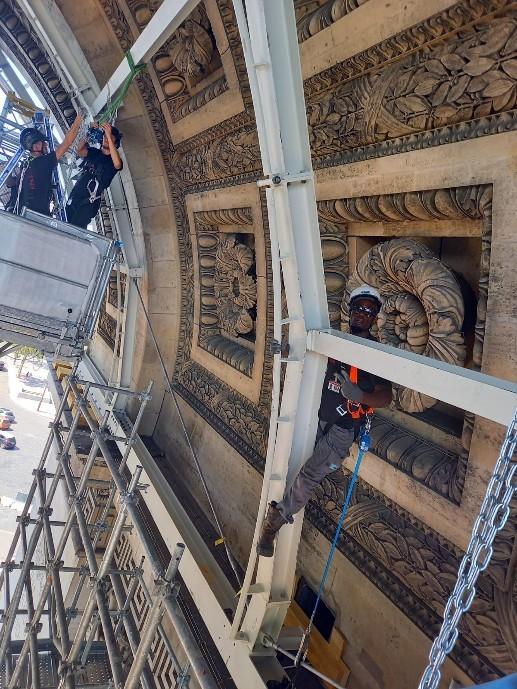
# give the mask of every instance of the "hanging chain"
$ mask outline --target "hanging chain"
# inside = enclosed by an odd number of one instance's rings
[[[437,689],[441,676],[441,667],[446,657],[452,650],[458,638],[458,625],[462,614],[470,608],[475,595],[475,585],[478,577],[489,565],[493,552],[493,544],[496,534],[504,527],[510,512],[510,502],[517,488],[515,477],[517,469],[517,463],[513,458],[517,443],[517,409],[516,409],[503,443],[478,516],[473,528],[471,540],[459,568],[457,582],[445,608],[443,624],[439,633],[432,646],[429,657],[429,663],[422,677],[418,689]]]

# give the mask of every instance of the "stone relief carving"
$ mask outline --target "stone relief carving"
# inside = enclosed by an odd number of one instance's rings
[[[14,54],[28,74],[34,81],[46,103],[62,127],[66,128],[72,122],[76,114],[67,89],[63,84],[53,64],[53,57],[48,55],[29,22],[14,2],[8,2],[1,0],[0,5],[0,32],[2,40],[10,51]]]
[[[324,209],[319,204],[318,208],[321,243],[330,325],[336,329],[340,329],[341,311],[341,305],[349,272],[347,232],[346,223],[344,219],[328,208]]]
[[[175,33],[169,45],[168,51],[173,63],[180,73],[196,79],[204,76],[212,60],[214,52],[214,45],[210,34],[202,23],[204,17],[200,10],[196,7],[196,13],[191,15],[179,28]]]
[[[428,190],[399,194],[318,201],[319,216],[324,222],[343,223],[354,222],[376,222],[393,223],[393,233],[396,234],[397,221],[413,221],[468,218],[482,220],[481,254],[476,324],[474,329],[475,337],[471,366],[480,369],[485,328],[492,224],[492,188],[488,185],[436,190]],[[474,422],[474,416],[465,413],[459,454],[453,454],[434,444],[417,437],[386,419],[375,419],[372,450],[379,457],[389,462],[414,479],[459,505],[463,488]]]
[[[438,630],[446,601],[455,583],[462,552],[362,480],[359,481],[339,547],[346,556],[367,576],[431,638]],[[510,568],[510,578],[505,584],[496,571],[497,561],[480,578],[475,601],[460,626],[460,638],[451,656],[476,683],[485,682],[515,671],[515,648],[507,642],[515,638],[514,624],[507,618],[515,604],[514,600],[501,617],[498,607],[503,601],[507,602],[516,584],[515,568]],[[326,478],[317,490],[317,500],[310,503],[306,511],[315,525],[331,538],[334,532],[351,474],[338,471]],[[515,530],[510,541],[504,535],[496,541],[496,552],[508,554],[514,546]],[[419,592],[418,602],[407,596],[408,588]]]
[[[511,12],[495,21],[498,42],[489,40],[487,18],[508,4],[506,0],[470,0],[457,3],[446,10],[307,80],[305,90],[314,164],[316,168],[402,152],[514,129],[516,125],[512,104],[515,97],[515,81],[511,75],[515,58],[513,50],[514,34],[508,35],[510,25],[515,26],[515,17]],[[247,115],[235,119],[233,126],[216,128],[203,140],[192,141],[179,148],[189,159],[183,179],[188,184],[217,184],[216,180],[238,175],[240,183],[252,179],[251,173],[260,171],[260,158],[253,121]],[[246,77],[241,75],[243,89],[247,85]],[[486,70],[470,76],[467,71]],[[431,89],[426,95],[415,91],[423,91]]]
[[[116,320],[111,315],[106,312],[104,304],[100,312],[97,328],[97,332],[100,336],[113,351],[115,348]],[[117,355],[121,354],[118,350]]]
[[[173,121],[178,121],[227,90],[228,84],[224,73],[209,19],[203,2],[201,2],[153,58],[153,65],[158,79],[165,95],[166,101]],[[128,6],[139,30],[144,28],[162,2],[149,0],[145,2],[130,0]]]
[[[473,120],[505,111],[511,111],[515,104],[517,71],[517,24],[515,15],[510,14],[505,17],[475,26],[473,31],[430,49],[422,50],[369,72],[324,93],[311,94],[308,100],[308,112],[312,147],[317,155],[324,157],[353,148]]]
[[[261,164],[250,109],[249,91],[242,69],[242,55],[233,24],[230,2],[218,0],[219,5],[241,83],[247,111],[174,148],[150,79],[145,74],[139,80],[162,153],[171,187],[179,239],[182,282],[182,314],[179,354],[175,389],[258,470],[262,469],[267,429],[270,367],[265,369],[260,405],[251,404],[199,365],[189,360],[193,306],[192,251],[184,205],[185,192],[206,190],[255,179]],[[427,634],[432,634],[439,626],[439,618],[431,604],[443,604],[446,588],[436,587],[430,595],[427,580],[434,573],[456,567],[460,553],[416,519],[361,482],[360,493],[369,503],[363,512],[370,515],[389,514],[393,525],[385,542],[400,530],[400,540],[416,549],[426,548],[434,553],[434,559],[407,557],[392,572],[372,538],[359,541],[347,537],[338,545],[343,553]],[[469,0],[455,5],[439,15],[398,35],[307,82],[307,92],[336,88],[344,80],[403,55],[442,37],[447,41],[457,32],[472,33],[471,23],[507,5],[503,0]],[[482,217],[484,222],[482,272],[488,286],[488,268],[490,245],[491,188],[486,186],[411,195],[397,195],[390,202],[385,196],[380,205],[370,201],[360,209],[347,200],[340,209],[338,202],[329,202],[336,213],[353,207],[360,218],[396,220],[407,212],[405,219],[428,217]],[[508,641],[511,637],[503,620],[501,633],[494,631],[494,620],[500,625],[499,612],[493,613],[494,602],[503,590],[489,578],[482,581],[481,606],[486,609],[474,618],[474,623],[462,630],[453,657],[476,682],[500,675],[509,664]],[[338,152],[331,162],[338,163],[492,133],[501,128],[513,128],[513,119],[509,113],[479,118],[472,122],[448,125],[432,132],[424,132]],[[329,501],[311,503],[306,511],[310,519],[329,538],[334,530],[333,507]],[[485,315],[482,277],[476,329],[481,351]],[[460,487],[466,462],[458,464],[455,481]],[[329,160],[320,155],[314,160],[319,166],[329,165]],[[500,553],[514,552],[509,538]],[[335,504],[342,499],[342,493],[334,492]],[[461,487],[454,490],[454,496],[461,496]],[[501,571],[507,572],[501,556]],[[507,585],[515,591],[514,579]],[[384,216],[385,210],[393,215]]]
[[[465,348],[462,327],[464,316],[464,306],[459,284],[451,271],[424,245],[414,240],[400,238],[375,245],[362,257],[348,283],[342,305],[342,328],[348,331],[348,299],[352,290],[364,283],[372,285],[379,290],[384,300],[383,306],[377,320],[379,340],[383,343],[462,367],[465,359]],[[408,412],[421,412],[435,404],[436,400],[408,388],[393,385],[395,407]]]
[[[218,319],[221,329],[235,336],[249,333],[253,330],[254,322],[250,310],[256,306],[257,298],[257,287],[255,279],[248,273],[254,262],[253,251],[246,245],[238,242],[235,235],[229,234],[219,239],[216,256],[214,290],[216,299]]]
[[[199,342],[210,353],[251,377],[254,361],[254,332],[256,324],[257,284],[253,274],[255,257],[252,245],[245,243],[245,237],[252,238],[252,215],[249,207],[196,212],[194,218],[197,235],[197,249],[199,269],[200,317]],[[245,234],[239,234],[237,225],[247,229]],[[244,335],[248,336],[245,342],[238,339]]]
[[[117,279],[116,273],[111,275],[109,280],[108,287],[108,303],[117,309],[118,303],[118,296]],[[121,272],[120,275],[120,298],[122,306],[124,305],[125,292],[127,280],[126,274]]]
[[[294,0],[297,22],[298,39],[300,43],[308,39],[319,32],[324,29],[367,2],[367,0]]]

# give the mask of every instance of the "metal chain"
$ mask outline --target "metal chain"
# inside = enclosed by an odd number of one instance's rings
[[[478,577],[489,565],[493,552],[493,544],[496,534],[504,527],[510,512],[510,502],[517,489],[516,477],[517,463],[513,458],[517,443],[517,408],[508,428],[478,516],[474,525],[470,542],[459,568],[457,582],[445,608],[444,619],[441,629],[431,648],[428,665],[417,689],[437,689],[441,676],[441,667],[446,657],[452,650],[458,638],[458,624],[463,613],[469,609],[475,596],[475,585]]]

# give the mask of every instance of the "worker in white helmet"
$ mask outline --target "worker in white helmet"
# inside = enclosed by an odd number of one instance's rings
[[[318,428],[314,452],[304,465],[292,484],[284,494],[282,501],[270,503],[257,546],[258,555],[272,557],[274,550],[274,541],[277,533],[284,523],[293,523],[293,515],[305,507],[315,489],[326,475],[338,469],[349,453],[350,447],[359,434],[366,415],[373,412],[373,408],[384,407],[390,403],[392,395],[390,382],[358,369],[334,360],[329,359],[322,391]],[[382,306],[381,296],[376,289],[367,285],[362,285],[351,293],[349,301],[350,323],[350,332],[354,335],[375,341],[370,331]]]

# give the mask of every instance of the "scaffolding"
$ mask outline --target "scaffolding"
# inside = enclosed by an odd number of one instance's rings
[[[64,689],[97,686],[154,689],[156,684],[148,664],[148,654],[157,634],[165,640],[176,677],[176,687],[188,687],[190,669],[198,677],[201,688],[214,689],[216,685],[178,605],[177,571],[185,545],[177,543],[167,568],[163,566],[138,506],[139,497],[147,487],[140,482],[142,466],[131,472],[127,465],[128,456],[138,436],[139,423],[151,396],[152,383],[143,393],[82,381],[76,376],[76,366],[69,376],[39,462],[5,562],[1,564],[0,587],[5,607],[0,611],[2,623],[0,634],[0,686],[7,689],[53,687]],[[108,396],[122,395],[139,404],[138,412],[126,439],[124,453],[118,453],[109,429],[107,412],[98,422],[87,398],[92,388]],[[138,537],[147,567],[152,573],[152,588],[144,580],[143,560],[138,566],[127,569],[117,567],[114,556],[122,534],[129,530]],[[80,432],[80,422],[86,423],[91,435],[91,443],[82,472],[78,476],[72,472],[71,457]],[[104,497],[95,506],[101,515],[90,524],[86,516],[85,497],[88,489],[102,485]],[[133,599],[139,585],[150,608],[141,634],[132,609]],[[164,614],[172,626],[188,659],[187,665],[181,667],[162,624]],[[53,510],[64,503],[58,491],[62,484],[68,503],[65,521],[52,520]],[[13,637],[14,623],[19,615],[27,618],[25,641]],[[109,474],[109,480],[92,479],[92,470],[100,458]],[[74,563],[65,565],[64,555],[72,543]],[[38,548],[44,555],[44,564],[34,564],[34,555]],[[130,660],[123,663],[123,651],[129,646]],[[43,637],[43,618],[48,636]],[[36,594],[38,576],[41,590]],[[104,548],[99,548],[102,537]]]

